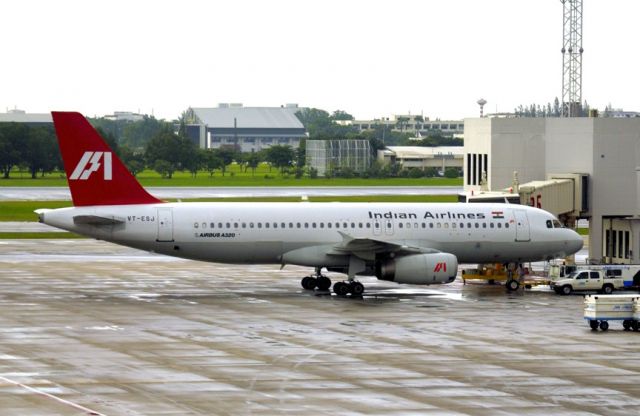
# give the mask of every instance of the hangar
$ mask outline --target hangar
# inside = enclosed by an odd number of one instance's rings
[[[241,104],[223,103],[214,108],[190,108],[186,110],[187,130],[188,135],[201,149],[218,148],[222,146],[236,146],[243,152],[259,151],[274,145],[287,145],[298,149],[301,140],[307,138],[306,130],[295,114],[300,109],[297,104],[290,104],[280,107],[245,107]]]
[[[509,188],[513,182],[514,172],[518,173],[519,182],[526,182],[548,179],[554,175],[577,174],[586,179],[580,186],[574,187],[571,192],[581,192],[574,199],[581,202],[574,219],[587,218],[590,224],[589,245],[589,257],[593,262],[614,263],[640,263],[640,118],[474,118],[465,120],[464,169],[464,191],[481,191],[482,179],[486,176],[488,188],[495,190]],[[546,200],[538,200],[540,206],[545,209]]]

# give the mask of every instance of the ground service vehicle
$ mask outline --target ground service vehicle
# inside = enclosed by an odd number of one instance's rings
[[[551,282],[551,286],[557,294],[568,295],[575,291],[598,291],[605,294],[611,294],[614,290],[624,288],[624,281],[620,278],[615,278],[607,277],[604,271],[600,270],[584,270],[573,272],[564,278]]]
[[[640,328],[637,318],[638,302],[639,294],[621,294],[619,295],[586,295],[584,301],[584,318],[589,324],[591,329],[595,331],[599,328],[603,331],[609,330],[609,321],[613,320],[622,321],[623,326],[626,331],[633,330],[637,332]]]

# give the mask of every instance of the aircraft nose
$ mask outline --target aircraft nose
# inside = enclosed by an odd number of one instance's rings
[[[570,230],[571,234],[571,236],[568,241],[568,245],[571,252],[572,253],[578,252],[578,251],[582,249],[584,242],[583,237],[579,234],[576,232],[572,230]]]

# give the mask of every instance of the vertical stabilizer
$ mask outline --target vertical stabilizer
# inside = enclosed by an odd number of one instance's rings
[[[117,156],[98,133],[81,114],[74,112],[52,112],[53,119],[74,206],[109,205],[145,204],[162,202],[148,193],[131,174]]]

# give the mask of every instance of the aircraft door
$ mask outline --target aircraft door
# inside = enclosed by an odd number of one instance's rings
[[[516,228],[516,241],[530,241],[530,228],[527,215],[525,210],[521,210],[515,209],[514,212],[515,216]]]
[[[386,235],[393,235],[394,233],[394,223],[392,219],[384,219],[382,222],[384,230]]]
[[[157,208],[157,237],[156,241],[161,242],[170,242],[174,241],[173,234],[173,227],[172,208],[163,208]]]

